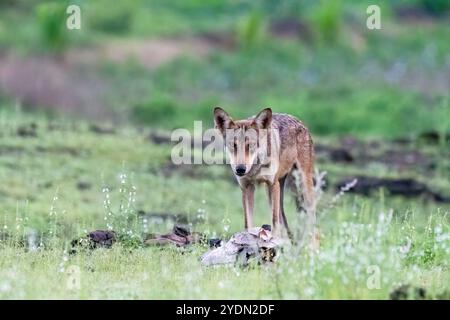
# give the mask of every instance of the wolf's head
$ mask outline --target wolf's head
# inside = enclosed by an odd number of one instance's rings
[[[239,120],[234,120],[220,107],[214,108],[214,115],[215,127],[220,131],[223,136],[225,141],[225,145],[233,172],[238,176],[242,177],[249,173],[255,163],[260,163],[266,159],[269,150],[268,143],[268,139],[272,118],[272,110],[269,108],[264,109],[257,115],[251,119]]]

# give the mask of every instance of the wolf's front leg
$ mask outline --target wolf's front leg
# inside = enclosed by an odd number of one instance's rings
[[[244,212],[245,222],[245,228],[248,229],[252,227],[253,227],[253,219],[254,197],[254,193],[255,187],[253,184],[249,184],[243,187],[242,188],[242,196]]]

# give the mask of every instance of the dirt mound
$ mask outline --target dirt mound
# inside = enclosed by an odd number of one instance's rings
[[[447,203],[450,202],[450,197],[440,194],[429,189],[425,184],[410,178],[398,179],[381,178],[365,176],[357,176],[349,179],[345,179],[337,183],[336,188],[338,190],[349,183],[349,182],[357,178],[357,184],[349,192],[355,193],[367,196],[381,188],[385,189],[392,195],[397,195],[405,197],[414,198],[420,196],[426,196],[438,202],[443,202]]]

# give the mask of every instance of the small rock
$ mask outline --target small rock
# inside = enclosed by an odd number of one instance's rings
[[[92,124],[89,128],[91,132],[99,134],[114,134],[116,131],[114,127],[110,126],[102,126],[94,124]]]
[[[72,240],[71,245],[72,249],[70,250],[70,254],[76,253],[76,248],[79,247],[88,249],[105,248],[111,248],[116,241],[117,240],[115,231],[103,230],[96,230],[91,232],[90,232],[84,237],[77,239]]]
[[[197,233],[192,233],[187,226],[180,225],[174,225],[172,232],[165,234],[160,235],[156,234],[149,234],[145,237],[144,244],[148,246],[151,245],[162,245],[173,244],[177,246],[182,247],[192,244],[202,242],[204,238],[204,235]]]
[[[104,247],[109,248],[113,245],[116,240],[116,235],[114,231],[112,231],[106,230],[108,231],[100,230],[96,230],[89,233],[88,236],[91,242],[91,245],[95,248],[100,247]]]

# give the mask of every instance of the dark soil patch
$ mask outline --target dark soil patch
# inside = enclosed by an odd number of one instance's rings
[[[166,144],[175,145],[181,142],[181,140],[176,141],[172,141],[170,135],[171,134],[153,131],[148,134],[148,138],[151,142],[155,144],[160,145]],[[223,149],[223,144],[219,141],[211,141],[206,139],[202,139],[201,143],[195,139],[193,139],[192,138],[190,147],[193,149],[195,148],[204,150],[207,146],[213,143],[217,143],[218,145],[216,147],[221,150]]]
[[[148,135],[148,139],[153,143],[158,145],[165,144],[173,144],[175,143],[171,141],[171,137],[170,134],[166,133],[162,133],[153,131]]]
[[[309,42],[313,39],[313,35],[310,27],[306,23],[295,18],[283,18],[285,19],[276,20],[272,22],[269,29],[271,33],[275,36],[282,38],[295,39],[301,39],[305,41]]]
[[[84,181],[80,181],[78,182],[77,182],[76,186],[78,190],[88,190],[92,188],[92,184],[88,182]]]
[[[440,143],[441,139],[442,139],[446,142],[450,142],[450,133],[442,134],[436,131],[426,131],[428,132],[424,132],[419,135],[419,140],[423,141],[427,143],[436,144]]]
[[[334,162],[340,162],[349,163],[354,161],[355,159],[353,155],[352,155],[350,151],[344,148],[332,147],[324,145],[316,144],[315,146],[315,150],[316,154],[321,155],[323,154],[325,157]]]
[[[394,13],[398,18],[407,22],[415,23],[420,22],[425,22],[432,23],[436,18],[448,16],[449,14],[450,6],[448,3],[443,5],[443,1],[433,0],[434,1],[423,2],[423,5],[406,5],[398,6],[394,8]]]
[[[92,124],[89,126],[89,130],[94,133],[99,134],[107,135],[110,134],[114,134],[116,133],[116,129],[114,127],[110,126],[103,126],[96,124]]]
[[[364,166],[372,162],[377,162],[399,170],[404,170],[421,168],[425,170],[433,169],[435,165],[435,161],[429,156],[416,150],[412,150],[409,146],[413,141],[406,140],[401,143],[408,144],[403,147],[395,146],[392,142],[376,141],[363,142],[353,137],[344,137],[339,143],[340,146],[332,146],[324,144],[315,144],[315,151],[318,157],[322,157],[327,161]],[[187,165],[175,165],[168,163],[162,169],[163,175],[169,175],[175,171],[192,178],[197,178],[202,176],[195,166]],[[147,136],[151,142],[159,145],[164,144],[176,144],[177,142],[171,140],[170,134],[158,132],[152,132]],[[204,140],[201,146],[203,149],[212,142]],[[199,148],[200,146],[195,145],[193,140],[191,148]]]
[[[392,300],[422,300],[427,298],[427,293],[425,288],[419,287],[413,287],[409,285],[401,285],[390,292],[389,298]]]
[[[36,123],[31,123],[23,125],[22,125],[17,128],[17,135],[24,138],[29,137],[37,137],[37,129],[38,127]]]
[[[413,179],[396,179],[380,178],[364,176],[357,176],[349,179],[345,179],[336,184],[336,189],[339,190],[346,185],[355,179],[357,179],[356,185],[351,189],[348,192],[360,194],[368,196],[381,188],[385,189],[392,195],[397,195],[409,198],[414,198],[422,195],[431,198],[438,202],[450,202],[450,197],[444,196],[429,189],[428,186]]]
[[[371,158],[373,162],[380,162],[389,166],[395,168],[399,170],[406,170],[412,168],[433,169],[435,165],[434,161],[429,157],[418,151],[406,151],[392,150],[388,150],[382,154],[378,157]]]
[[[350,164],[357,166],[365,166],[369,163],[380,163],[389,167],[402,171],[411,169],[415,171],[418,169],[425,171],[435,169],[436,161],[432,157],[413,148],[413,141],[405,139],[393,141],[373,141],[363,142],[351,137],[345,137],[338,142],[339,147],[320,144],[315,145],[316,154],[320,157],[325,158],[326,161]]]
[[[40,153],[47,153],[64,154],[68,154],[68,155],[77,157],[81,156],[85,156],[89,154],[88,150],[77,149],[75,148],[62,146],[58,147],[49,147],[37,146],[35,150]]]
[[[228,33],[218,33],[208,32],[199,35],[198,38],[203,40],[204,42],[209,44],[212,47],[230,51],[235,49],[237,45],[236,37],[232,34]]]

